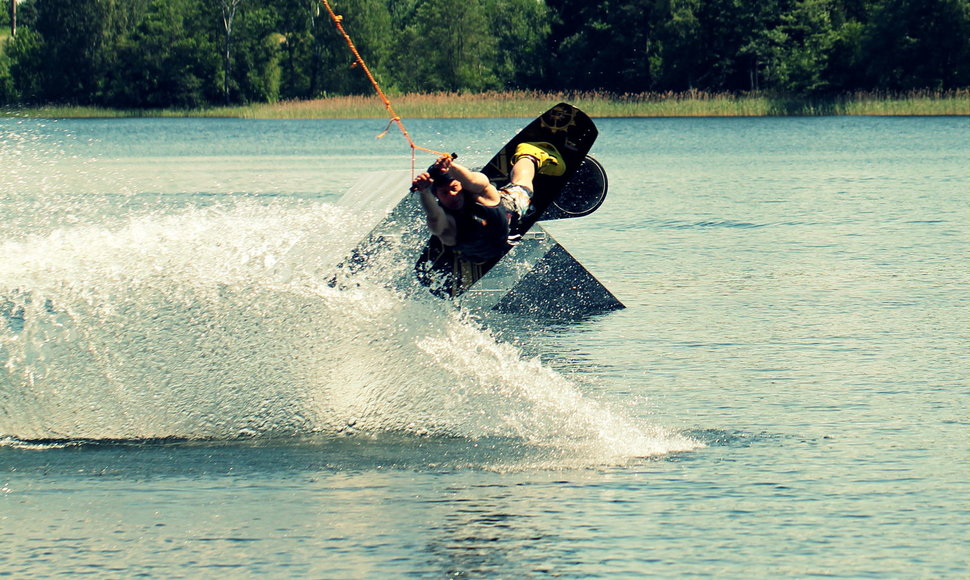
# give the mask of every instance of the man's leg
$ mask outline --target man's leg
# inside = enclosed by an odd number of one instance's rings
[[[542,175],[559,176],[563,175],[566,169],[564,160],[554,145],[544,142],[524,142],[517,146],[512,158],[513,164],[513,171],[518,162],[524,158],[528,158],[532,159],[535,167]]]
[[[529,211],[531,204],[531,197],[534,191],[533,181],[537,170],[538,162],[533,156],[519,156],[515,162],[510,173],[510,183],[502,189],[502,194],[511,198],[514,207],[519,216],[523,216]]]
[[[552,144],[543,142],[523,142],[516,147],[513,157],[513,165],[509,176],[511,187],[506,187],[505,192],[512,197],[521,215],[525,215],[530,209],[532,195],[534,191],[534,179],[537,172],[549,175],[562,175],[565,170],[565,164],[560,153]]]
[[[512,184],[519,185],[527,188],[531,191],[534,191],[533,182],[538,164],[538,160],[534,157],[530,155],[522,155],[515,163],[512,168],[510,176],[510,180]]]

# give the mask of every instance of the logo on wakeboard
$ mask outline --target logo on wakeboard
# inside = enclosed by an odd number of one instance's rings
[[[569,127],[574,126],[575,122],[576,108],[556,106],[541,117],[541,125],[556,134],[561,131],[568,132]]]

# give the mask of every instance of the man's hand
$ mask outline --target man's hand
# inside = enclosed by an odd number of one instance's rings
[[[450,156],[446,155],[437,159],[431,168],[434,168],[438,173],[443,175],[448,173],[452,166],[453,158]]]
[[[453,161],[457,154],[443,156],[439,158],[429,167],[427,171],[417,176],[412,182],[411,191],[419,191],[431,187],[435,179],[444,176],[451,177],[449,173],[453,166]]]
[[[424,172],[415,177],[412,182],[410,190],[413,192],[418,191],[425,190],[431,187],[433,181],[431,176],[428,172]]]

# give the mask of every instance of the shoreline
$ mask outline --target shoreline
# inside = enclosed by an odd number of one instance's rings
[[[582,109],[593,118],[759,117],[864,116],[970,116],[970,89],[951,91],[916,91],[905,93],[857,93],[821,98],[790,98],[751,94],[704,93],[695,91],[684,93],[645,93],[617,95],[607,93],[515,92],[467,94],[453,93],[407,94],[388,97],[394,110],[401,118],[445,118],[534,117],[557,102],[567,101]],[[341,96],[302,101],[292,101],[186,110],[168,109],[148,109],[130,110],[83,106],[0,107],[0,117],[45,118],[187,118],[299,119],[389,118],[389,113],[378,96]]]

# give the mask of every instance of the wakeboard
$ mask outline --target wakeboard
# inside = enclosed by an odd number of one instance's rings
[[[566,166],[565,172],[559,176],[536,174],[534,181],[533,212],[520,221],[518,232],[524,235],[538,220],[561,219],[587,215],[599,207],[605,198],[607,186],[605,171],[595,159],[587,156],[598,134],[598,130],[592,120],[578,108],[566,103],[559,103],[528,124],[494,155],[481,170],[499,189],[508,183],[512,164],[512,157],[517,145],[524,142],[547,142],[553,144],[561,154]],[[481,264],[470,263],[431,235],[414,267],[419,282],[437,296],[451,298],[459,296],[490,270],[503,256]]]

